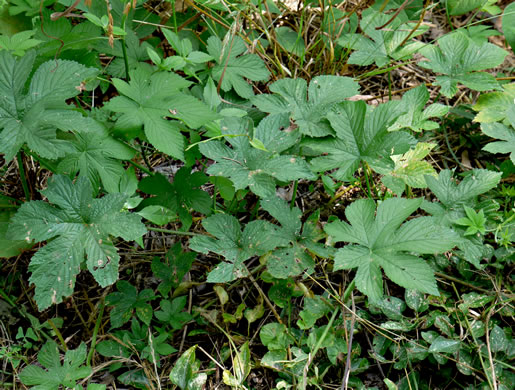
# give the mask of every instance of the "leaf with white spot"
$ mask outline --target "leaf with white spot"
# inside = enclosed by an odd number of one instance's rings
[[[53,304],[61,303],[63,298],[72,294],[76,278],[85,259],[87,267],[102,287],[112,284],[118,279],[118,270],[119,256],[110,236],[120,237],[129,241],[139,238],[147,231],[138,216],[122,211],[127,196],[123,194],[110,194],[98,199],[93,199],[91,185],[87,177],[80,177],[75,184],[68,177],[56,175],[49,180],[47,189],[40,192],[51,202],[33,201],[23,204],[12,219],[7,235],[13,239],[22,239],[28,242],[36,242],[49,241],[31,259],[29,270],[32,274],[29,280],[36,285],[35,299],[41,311]]]

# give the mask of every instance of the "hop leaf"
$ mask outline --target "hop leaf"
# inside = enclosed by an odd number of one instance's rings
[[[32,50],[18,60],[6,51],[0,51],[0,131],[0,153],[4,153],[6,161],[10,161],[24,144],[44,158],[55,159],[64,155],[70,148],[68,142],[56,138],[56,128],[65,131],[73,130],[86,120],[79,112],[73,110],[64,102],[68,99],[78,95],[82,88],[81,83],[97,74],[98,69],[88,68],[76,62],[59,60],[44,62],[33,74],[27,92],[25,86],[32,70],[36,55]]]
[[[32,389],[45,390],[55,390],[63,386],[66,388],[75,388],[77,380],[90,376],[92,371],[91,367],[82,366],[86,358],[86,346],[83,342],[76,350],[68,350],[65,354],[62,366],[57,345],[54,341],[49,340],[43,346],[38,354],[38,360],[43,368],[38,365],[31,365],[26,367],[20,374],[20,379],[24,385],[33,386]]]
[[[395,167],[390,155],[405,153],[413,142],[413,138],[405,132],[388,132],[388,128],[392,123],[402,112],[397,102],[382,104],[371,111],[363,101],[345,102],[335,107],[327,116],[332,127],[336,133],[336,137],[331,139],[315,140],[309,141],[305,144],[324,156],[314,158],[311,162],[314,171],[326,171],[339,168],[333,176],[339,180],[349,180],[362,162],[368,163],[374,170],[385,174]]]
[[[306,80],[300,79],[282,79],[270,84],[269,90],[275,94],[261,94],[254,97],[251,102],[262,111],[273,114],[288,114],[295,122],[302,134],[314,137],[320,137],[334,134],[325,120],[325,116],[333,106],[358,93],[359,85],[349,77],[323,75],[312,78],[308,88]]]
[[[350,224],[340,221],[333,222],[325,226],[325,231],[337,240],[353,244],[338,250],[335,259],[334,270],[358,268],[356,275],[356,285],[359,290],[368,296],[371,301],[378,301],[383,295],[381,268],[392,281],[403,287],[435,295],[439,295],[433,273],[427,262],[412,253],[429,254],[450,250],[457,244],[458,236],[451,229],[444,229],[436,224],[431,217],[420,217],[404,223],[402,222],[420,206],[422,199],[391,198],[384,201],[379,205],[375,216],[375,201],[368,199],[357,200],[346,208],[345,214]]]
[[[463,84],[472,90],[481,91],[501,89],[499,84],[491,74],[484,72],[476,72],[478,71],[498,66],[503,62],[507,52],[495,45],[488,43],[477,44],[462,33],[458,32],[445,35],[438,40],[439,47],[433,46],[428,46],[422,49],[421,53],[430,60],[419,63],[420,66],[432,70],[436,73],[440,73],[444,76],[436,76],[436,85],[440,85],[442,94],[451,99],[458,91],[457,87],[458,83]]]
[[[278,154],[291,145],[293,138],[279,128],[288,126],[289,122],[285,116],[269,116],[261,121],[254,134],[256,138],[260,140],[266,150],[258,149],[252,146],[249,141],[247,124],[244,120],[233,118],[224,120],[222,127],[232,147],[227,146],[223,141],[210,141],[200,145],[200,151],[207,157],[217,162],[208,168],[208,173],[222,176],[232,179],[235,189],[242,189],[248,187],[257,195],[264,198],[275,196],[275,179],[282,181],[289,181],[303,178],[312,180],[316,178],[305,161],[299,156]]]
[[[424,44],[418,41],[412,41],[403,47],[399,46],[409,37],[414,37],[423,33],[428,30],[428,26],[417,26],[417,29],[412,32],[417,23],[405,23],[399,16],[390,21],[391,17],[385,14],[372,9],[369,9],[363,12],[363,17],[360,24],[362,30],[371,40],[360,34],[344,34],[337,42],[344,47],[356,50],[349,57],[348,64],[364,65],[370,65],[375,62],[378,67],[382,67],[388,64],[391,59],[399,60],[410,55],[422,47]],[[378,28],[387,24],[388,28]]]
[[[212,70],[212,78],[221,83],[221,87],[224,91],[228,91],[233,87],[237,94],[246,99],[250,98],[254,95],[252,88],[244,78],[254,81],[266,81],[270,74],[262,60],[256,54],[244,54],[247,50],[243,39],[237,36],[227,36],[223,43],[218,37],[214,36],[209,37],[207,41],[207,50],[217,63]]]
[[[85,177],[79,178],[75,184],[67,177],[56,175],[49,180],[48,188],[41,193],[54,205],[41,201],[33,201],[23,204],[12,219],[8,232],[10,238],[36,242],[49,241],[31,259],[29,270],[32,274],[29,280],[36,285],[35,299],[41,311],[52,305],[62,302],[62,298],[72,294],[76,277],[80,270],[86,254],[86,266],[102,288],[117,281],[119,256],[110,236],[120,237],[126,240],[135,240],[147,231],[137,215],[121,212],[127,196],[119,193],[107,195],[99,199],[93,199],[91,184]]]
[[[276,228],[271,223],[260,220],[253,221],[247,224],[242,232],[238,219],[232,216],[223,214],[217,214],[204,219],[202,224],[206,231],[214,237],[196,236],[191,239],[189,245],[192,250],[206,254],[213,252],[218,254],[224,257],[226,261],[221,263],[213,270],[209,273],[207,281],[213,283],[219,283],[228,282],[247,275],[246,269],[243,262],[253,256],[259,256],[281,245],[288,245],[282,237],[278,236]]]
[[[509,153],[511,161],[515,164],[515,105],[512,105],[506,112],[507,120],[511,123],[511,128],[501,123],[483,123],[481,127],[483,133],[493,138],[499,139],[501,141],[490,142],[482,149],[492,153]]]

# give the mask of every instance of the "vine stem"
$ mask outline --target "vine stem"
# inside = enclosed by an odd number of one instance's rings
[[[126,45],[125,36],[121,36],[122,50],[124,60],[126,80],[128,81],[129,79],[129,65],[127,51]],[[122,28],[125,32],[125,27],[126,17],[127,17],[124,12],[122,20]]]
[[[29,189],[27,180],[24,167],[23,161],[23,157],[21,151],[17,153],[17,159],[21,182],[26,200],[28,201],[31,199],[31,195]]]

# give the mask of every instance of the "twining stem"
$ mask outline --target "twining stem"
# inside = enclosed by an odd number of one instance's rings
[[[20,151],[17,154],[17,159],[20,176],[20,178],[26,200],[28,201],[31,199],[31,195],[29,189],[24,167],[23,161],[23,157]]]

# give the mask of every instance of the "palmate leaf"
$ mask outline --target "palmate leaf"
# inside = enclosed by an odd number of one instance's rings
[[[209,37],[207,41],[207,48],[208,52],[215,60],[217,64],[212,68],[212,75],[213,79],[221,83],[222,90],[229,91],[232,87],[240,97],[247,99],[251,98],[254,94],[251,86],[245,79],[256,81],[265,81],[269,78],[270,74],[263,61],[255,54],[243,54],[248,50],[242,38],[238,36],[231,36],[228,34],[223,42],[218,37],[214,36]]]
[[[377,172],[385,174],[394,168],[394,164],[390,156],[396,154],[401,154],[407,151],[414,140],[409,134],[401,131],[395,132],[388,132],[388,128],[392,123],[402,112],[401,106],[396,102],[390,102],[380,105],[373,109],[361,101],[339,103],[332,111],[327,114],[330,123],[336,134],[335,138],[308,141],[304,144],[324,155],[314,158],[311,162],[313,170],[320,172],[338,168],[333,177],[339,180],[350,180],[361,162],[366,162]]]
[[[268,222],[260,220],[249,222],[242,232],[240,224],[235,217],[224,214],[216,214],[203,220],[202,224],[206,231],[213,236],[196,236],[191,239],[189,245],[192,250],[206,254],[213,252],[224,257],[226,261],[221,263],[208,274],[207,282],[218,283],[228,282],[247,275],[247,271],[244,265],[244,261],[254,256],[259,256],[279,246],[283,246],[289,244],[284,238],[278,235],[275,226]]]
[[[391,157],[395,164],[395,168],[381,179],[384,184],[395,193],[399,195],[403,193],[406,185],[415,188],[423,188],[427,187],[425,179],[426,175],[436,176],[436,172],[432,166],[428,161],[423,160],[431,151],[437,145],[432,143],[418,142],[415,147],[402,155],[395,155]]]
[[[442,36],[438,41],[439,46],[428,45],[420,51],[430,61],[424,61],[419,63],[420,66],[432,70],[436,73],[444,74],[441,76],[436,76],[436,80],[435,84],[441,86],[441,93],[451,99],[458,91],[457,87],[458,83],[476,91],[501,90],[500,86],[493,75],[489,73],[479,71],[495,67],[499,65],[503,62],[507,52],[495,45],[490,43],[477,44],[460,31]]]
[[[143,207],[153,205],[158,205],[163,206],[178,214],[184,228],[188,229],[192,222],[191,209],[206,215],[210,214],[212,201],[208,193],[199,188],[208,181],[208,177],[202,172],[197,172],[191,173],[191,168],[183,167],[175,174],[173,183],[170,183],[166,177],[158,173],[152,176],[146,177],[139,182],[139,189],[145,193],[150,194],[155,196],[144,199],[141,205]]]
[[[85,120],[80,113],[72,110],[72,106],[68,106],[64,101],[79,94],[82,87],[82,82],[95,76],[99,70],[86,67],[76,62],[59,60],[45,62],[35,71],[27,91],[25,86],[33,67],[36,55],[32,50],[18,60],[6,51],[0,51],[0,131],[0,153],[5,154],[5,160],[10,161],[24,144],[42,157],[50,159],[61,157],[70,149],[67,141],[56,139],[56,129],[67,131],[79,126]]]
[[[249,140],[249,124],[245,119],[235,118],[227,118],[222,123],[222,129],[232,147],[227,146],[223,141],[210,141],[200,145],[200,152],[216,162],[207,169],[208,174],[223,176],[231,179],[236,189],[242,189],[247,187],[258,196],[265,198],[275,196],[276,184],[275,179],[282,181],[289,181],[303,178],[312,180],[316,178],[305,161],[299,156],[278,154],[290,146],[295,137],[279,129],[288,127],[289,121],[287,117],[283,116],[270,116],[262,120],[254,133],[255,138],[261,142],[266,150],[258,149],[252,146]]]
[[[358,83],[347,77],[324,75],[315,77],[310,81],[309,88],[305,79],[281,79],[271,84],[269,88],[273,94],[260,94],[251,99],[252,103],[262,111],[272,114],[287,114],[295,123],[302,134],[314,137],[321,137],[334,134],[324,117],[333,106],[358,93],[359,87]]]
[[[422,85],[409,91],[403,95],[401,104],[408,112],[398,117],[396,121],[389,127],[389,131],[393,131],[406,128],[418,132],[424,130],[432,130],[438,128],[438,124],[428,119],[432,117],[441,117],[447,114],[450,107],[436,103],[430,105],[424,109],[425,106],[430,98],[429,93],[425,85]]]
[[[479,112],[474,119],[475,122],[488,123],[502,121],[506,118],[506,113],[508,109],[515,106],[515,83],[511,83],[502,86],[503,92],[498,91],[480,95],[476,103],[472,108]]]
[[[32,389],[43,390],[57,390],[62,386],[66,388],[75,388],[77,381],[90,375],[92,371],[91,367],[82,366],[86,359],[86,345],[82,342],[77,349],[66,351],[62,365],[57,344],[53,341],[49,339],[43,346],[38,354],[38,361],[41,366],[37,365],[28,365],[20,374],[20,379],[24,385],[28,386]]]
[[[179,91],[191,85],[191,83],[180,76],[169,72],[150,73],[140,68],[131,72],[131,79],[129,83],[119,79],[112,79],[113,83],[121,95],[113,98],[105,105],[109,110],[123,114],[119,121],[122,128],[124,123],[130,123],[132,127],[143,126],[145,134],[150,143],[159,150],[181,160],[184,160],[184,141],[179,129],[179,122],[164,119],[167,117],[180,119],[190,127],[197,128],[217,118],[217,114],[212,111],[203,103],[192,96]]]
[[[452,171],[448,170],[441,170],[438,177],[426,176],[426,182],[429,188],[441,203],[424,201],[421,208],[433,216],[439,225],[446,227],[456,226],[456,222],[466,216],[464,206],[475,207],[477,203],[476,199],[480,194],[484,193],[497,186],[503,174],[484,169],[475,169],[458,184],[452,177]],[[473,237],[464,237],[465,230],[460,228],[456,228],[462,235],[457,245],[463,252],[465,260],[479,268],[484,249],[481,238]]]
[[[73,178],[78,171],[81,176],[86,176],[90,181],[94,191],[97,192],[101,181],[106,191],[112,193],[119,192],[119,184],[124,172],[123,166],[120,160],[130,160],[135,154],[133,150],[119,141],[110,136],[106,128],[98,122],[91,119],[85,118],[85,124],[89,122],[88,126],[74,132],[73,138],[69,138],[71,151],[67,153],[63,159],[61,159],[57,167],[57,173],[65,174]]]
[[[41,311],[52,305],[62,302],[62,298],[72,294],[76,277],[79,272],[85,256],[87,268],[102,287],[112,284],[118,279],[118,270],[119,256],[110,236],[120,237],[129,241],[141,237],[146,231],[139,216],[120,211],[123,207],[127,196],[119,193],[107,195],[99,199],[93,199],[91,184],[87,178],[81,176],[75,184],[67,177],[58,175],[51,178],[46,189],[41,192],[54,205],[41,201],[33,201],[23,204],[12,219],[8,232],[9,238],[36,242],[49,241],[31,259],[29,270],[32,274],[29,280],[36,285],[35,299]]]
[[[276,278],[287,278],[290,276],[296,276],[305,271],[309,274],[313,272],[315,264],[314,258],[314,254],[323,257],[329,257],[332,253],[332,248],[328,248],[317,242],[325,236],[317,226],[319,214],[315,213],[306,221],[303,229],[301,220],[302,214],[301,210],[296,207],[292,208],[282,199],[275,197],[261,201],[261,206],[282,225],[277,234],[289,244],[285,247],[276,249],[267,256],[267,268],[271,275]]]
[[[492,153],[509,153],[511,161],[515,164],[515,104],[506,110],[507,121],[512,125],[509,127],[501,123],[485,123],[481,125],[482,132],[491,137],[499,139],[500,141],[491,142],[484,146],[482,149]]]
[[[359,34],[345,34],[337,40],[338,44],[344,47],[355,50],[348,59],[348,63],[365,66],[374,63],[379,67],[387,65],[392,59],[399,60],[408,57],[424,45],[422,42],[410,39],[405,43],[403,47],[399,46],[409,37],[412,38],[422,34],[428,30],[428,26],[418,26],[416,30],[412,32],[417,23],[409,23],[403,22],[402,18],[396,17],[392,21],[390,16],[370,8],[363,12],[363,16],[360,22],[360,26],[363,32],[371,39]],[[387,24],[388,22],[388,26],[384,28],[378,28]]]
[[[431,254],[448,250],[455,246],[459,238],[453,230],[440,227],[431,217],[421,217],[402,223],[422,204],[422,199],[391,198],[384,201],[376,208],[375,201],[368,199],[359,199],[346,208],[345,214],[350,224],[340,221],[330,223],[325,226],[325,231],[337,241],[352,243],[337,251],[334,270],[358,268],[356,275],[356,285],[359,290],[368,296],[371,301],[377,301],[383,297],[382,268],[388,278],[400,286],[439,296],[432,269],[424,260],[414,254]]]

